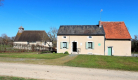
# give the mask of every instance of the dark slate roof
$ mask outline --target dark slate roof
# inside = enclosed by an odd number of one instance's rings
[[[28,42],[40,41],[44,40],[45,41],[50,41],[50,40],[46,32],[44,31],[24,31],[21,33],[17,33],[16,38],[15,36],[15,41],[30,41]]]
[[[105,33],[103,27],[99,28],[99,25],[61,25],[58,31],[57,35],[104,35]]]

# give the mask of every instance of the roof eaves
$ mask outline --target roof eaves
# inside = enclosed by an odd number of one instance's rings
[[[125,22],[123,21],[100,21],[103,22]]]
[[[23,30],[26,31],[46,31],[44,30]]]
[[[59,35],[106,35],[104,34],[56,34]]]

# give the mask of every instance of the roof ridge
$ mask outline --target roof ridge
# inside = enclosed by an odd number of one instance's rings
[[[44,30],[23,30],[26,31],[46,31]]]
[[[103,22],[125,22],[123,21],[100,21]]]
[[[62,26],[98,26],[96,25],[59,25]]]

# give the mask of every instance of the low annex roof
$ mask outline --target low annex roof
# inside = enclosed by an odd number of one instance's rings
[[[99,29],[99,25],[61,25],[58,31],[57,35],[99,35],[97,34],[102,35],[106,34],[105,33],[103,27],[100,27]]]
[[[127,28],[124,22],[105,22],[101,21],[101,25],[103,26],[105,33],[105,38],[108,39],[131,39],[131,37]]]

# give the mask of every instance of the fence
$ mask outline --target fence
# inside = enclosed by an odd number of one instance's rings
[[[6,44],[4,43],[0,43],[0,53],[3,52],[32,52],[45,51],[52,51],[52,47],[48,47],[39,45],[35,45],[21,44],[16,44],[12,42]]]

